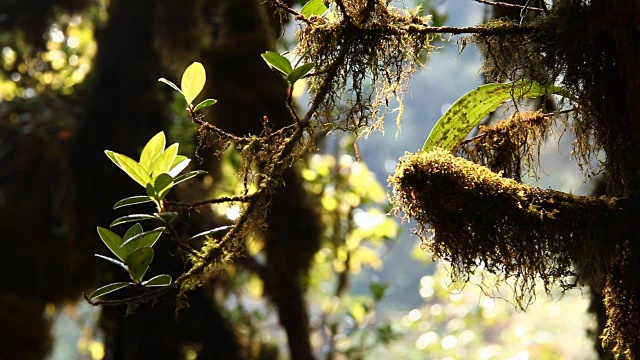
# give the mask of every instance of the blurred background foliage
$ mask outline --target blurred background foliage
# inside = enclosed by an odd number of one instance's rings
[[[517,313],[512,305],[502,300],[511,298],[509,287],[492,289],[493,299],[472,284],[450,284],[445,264],[434,264],[409,233],[410,227],[389,214],[385,178],[404,151],[417,149],[440,114],[460,95],[479,84],[477,51],[470,49],[457,56],[455,44],[439,43],[440,51],[429,61],[427,71],[412,81],[400,134],[373,133],[367,140],[356,140],[351,134],[333,133],[321,144],[321,151],[297,165],[305,191],[316,198],[322,226],[319,249],[314,252],[304,284],[310,326],[310,342],[316,357],[330,359],[389,358],[424,359],[595,359],[587,331],[594,326],[594,319],[587,314],[587,296],[577,291],[556,295],[552,301],[543,295],[524,313]],[[102,38],[105,51],[125,40],[108,38],[110,16],[120,16],[127,2],[114,0],[8,2],[0,6],[0,192],[0,228],[5,249],[0,269],[9,280],[0,289],[0,335],[15,352],[0,355],[4,359],[88,359],[119,358],[117,354],[140,354],[127,348],[126,334],[115,329],[124,309],[110,309],[106,314],[78,299],[101,279],[113,277],[109,269],[97,268],[91,254],[98,251],[99,240],[73,228],[83,218],[77,216],[78,179],[72,152],[93,150],[74,146],[92,114],[102,77],[127,77],[127,67],[149,68],[148,78],[176,75],[184,61],[200,60],[221,28],[219,15],[200,12],[193,30],[162,37],[168,29],[158,29],[155,40],[162,65],[145,63],[153,57],[121,56],[112,68],[100,68],[101,74],[93,74]],[[246,239],[247,258],[232,264],[205,288],[204,306],[217,308],[234,338],[233,358],[288,358],[287,337],[279,323],[274,304],[267,299],[264,280],[252,269],[251,260],[259,267],[267,262],[265,237],[259,234]],[[236,195],[243,187],[236,175],[240,162],[237,152],[231,147],[219,155],[219,170],[204,177],[199,187],[180,189],[182,198]],[[171,141],[179,141],[183,153],[191,156],[196,149],[197,135],[177,97],[170,98],[160,84],[153,91],[158,101],[168,104],[163,122]],[[471,1],[433,0],[404,6],[422,5],[438,24],[473,25],[487,16],[485,7]],[[545,154],[541,185],[587,193],[589,188],[580,184],[579,170],[568,174],[566,163],[553,145]],[[161,1],[134,15],[168,17],[178,29],[192,26],[190,9],[198,12],[207,1],[196,1],[182,14],[167,14],[175,2]],[[177,340],[177,359],[212,358],[202,343],[186,336]],[[241,209],[228,204],[211,208],[214,218],[234,220]],[[185,326],[217,326],[213,320],[203,325],[192,320],[203,313],[183,311]],[[118,110],[118,127],[138,120],[136,113]],[[119,140],[135,151],[145,137],[141,134]],[[106,131],[102,140],[146,126],[141,123],[116,132]],[[129,44],[126,51],[149,51],[149,44]],[[164,312],[169,324],[174,319],[171,308],[160,306],[154,312]],[[105,170],[94,172],[108,178],[118,172],[102,163]],[[296,90],[299,107],[307,100],[303,87]],[[165,50],[176,46],[176,58],[168,58]],[[190,44],[173,44],[183,36]],[[141,79],[121,79],[125,85]],[[203,22],[210,32],[199,33]],[[101,223],[84,224],[92,230]],[[126,27],[121,33],[140,30]],[[488,274],[477,274],[487,282]],[[293,41],[285,36],[281,44]]]

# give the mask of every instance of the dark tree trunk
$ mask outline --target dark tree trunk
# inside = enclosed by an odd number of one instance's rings
[[[262,116],[268,116],[270,125],[275,129],[288,125],[292,120],[285,103],[287,89],[283,78],[268,68],[259,55],[265,51],[274,49],[274,35],[279,29],[274,30],[267,11],[259,0],[225,0],[217,3],[216,14],[218,28],[213,48],[209,56],[213,68],[210,91],[219,102],[212,111],[213,122],[224,130],[238,135],[259,134],[263,129]],[[309,338],[310,332],[306,303],[304,299],[306,275],[314,254],[319,248],[320,225],[316,206],[303,188],[302,179],[294,168],[284,175],[284,185],[275,191],[268,214],[265,241],[266,263],[258,272],[265,284],[265,292],[277,307],[281,324],[287,333],[290,352],[293,359],[313,359],[313,353]]]
[[[155,133],[166,128],[169,111],[166,98],[162,99],[159,94],[162,87],[156,80],[165,75],[159,67],[161,62],[154,48],[155,13],[158,5],[157,0],[143,0],[137,1],[111,0],[109,7],[109,22],[98,38],[99,50],[90,84],[89,110],[75,137],[72,164],[77,185],[76,205],[77,209],[76,238],[101,254],[106,252],[96,234],[95,225],[107,226],[115,217],[130,213],[130,209],[120,212],[111,210],[115,201],[128,196],[143,193],[142,189],[113,165],[103,153],[106,148],[132,156],[139,153],[139,148]],[[238,357],[238,349],[233,332],[205,290],[190,293],[189,300],[190,307],[175,315],[175,294],[170,294],[154,306],[145,303],[126,317],[124,307],[104,308],[101,321],[106,337],[106,359],[181,359],[184,346],[190,346],[199,353],[199,358],[216,358],[233,359]],[[175,255],[175,248],[163,237],[154,247],[156,255],[149,274],[169,273],[175,277],[183,270],[182,259]],[[117,280],[125,280],[126,274],[113,272]]]

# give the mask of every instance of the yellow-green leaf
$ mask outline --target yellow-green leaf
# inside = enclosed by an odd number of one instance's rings
[[[163,152],[166,144],[166,139],[163,131],[161,131],[149,140],[143,149],[140,159],[139,163],[142,167],[147,173],[151,173],[151,166],[155,161]]]
[[[490,84],[481,86],[475,90],[469,92],[455,102],[445,114],[441,117],[432,130],[421,151],[429,151],[437,147],[453,151],[458,145],[482,119],[508,100],[513,99],[518,100],[537,97],[546,94],[557,94],[576,101],[565,89],[552,85],[545,85],[529,80],[519,80],[519,81],[503,84]]]
[[[167,148],[156,160],[152,165],[152,172],[151,176],[155,177],[160,174],[169,172],[172,166],[177,155],[179,144],[175,143]],[[147,184],[150,183],[148,179]]]
[[[327,9],[328,9],[323,0],[311,0],[305,4],[302,8],[300,12],[303,16],[308,17],[312,15],[322,16]]]
[[[142,186],[146,188],[150,178],[149,174],[143,169],[143,167],[134,160],[126,156],[112,151],[106,150],[105,153],[112,161],[128,175],[134,180]]]
[[[195,62],[187,68],[183,74],[181,82],[181,89],[184,96],[188,104],[191,105],[193,101],[200,93],[204,87],[206,80],[206,73],[204,68],[202,64],[198,62]]]

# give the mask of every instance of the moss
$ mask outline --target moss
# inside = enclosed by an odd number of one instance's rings
[[[420,56],[434,48],[429,44],[434,40],[434,36],[406,30],[412,26],[424,25],[430,22],[430,17],[388,6],[386,0],[360,1],[345,0],[344,11],[335,10],[333,18],[312,17],[304,29],[299,32],[300,42],[296,51],[302,56],[305,62],[312,62],[316,64],[315,76],[309,78],[310,89],[323,97],[316,117],[324,120],[325,125],[346,129],[358,129],[367,125],[380,126],[390,101],[394,99],[400,103],[399,110],[400,116],[402,108],[402,98],[410,76],[420,62]],[[331,121],[326,120],[328,114]]]
[[[397,210],[418,221],[417,233],[434,256],[452,262],[454,279],[465,280],[479,267],[515,280],[517,304],[524,308],[534,294],[535,279],[541,278],[548,293],[555,284],[568,289],[581,284],[580,277],[589,276],[602,283],[601,274],[607,270],[612,250],[608,232],[619,211],[615,201],[604,198],[585,197],[531,187],[501,176],[484,167],[441,150],[412,154],[401,160],[390,181],[393,186],[393,199]],[[435,237],[431,236],[431,228],[435,233]]]
[[[488,167],[492,170],[497,172],[502,171],[506,177],[520,180],[521,174],[526,173],[537,175],[538,161],[541,147],[554,121],[553,116],[538,111],[536,112],[516,112],[511,115],[508,120],[499,121],[489,126],[480,125],[479,134],[461,145],[458,150],[461,155],[474,162]]]

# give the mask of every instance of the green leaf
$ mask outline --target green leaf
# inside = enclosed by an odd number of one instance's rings
[[[130,228],[129,228],[122,238],[123,243],[119,246],[122,248],[123,244],[132,237],[140,234],[143,232],[143,228],[140,223],[137,223]],[[126,254],[124,257],[126,258]]]
[[[118,235],[111,231],[105,228],[97,227],[98,233],[104,244],[108,247],[110,251],[120,259],[124,261],[126,257],[123,253],[120,247],[123,241]]]
[[[390,286],[387,284],[374,282],[370,284],[370,290],[375,301],[378,302],[385,296],[386,289]]]
[[[308,18],[312,15],[322,16],[327,9],[328,9],[323,0],[311,0],[305,4],[299,13]]]
[[[213,99],[206,99],[198,104],[194,109],[194,111],[197,111],[205,108],[210,107],[216,104],[217,102],[217,100]]]
[[[214,234],[214,233],[226,230],[233,228],[233,226],[223,226],[219,227],[202,232],[191,237],[186,241],[188,242],[198,237],[200,237]]]
[[[458,145],[482,119],[508,100],[513,99],[517,100],[536,97],[546,94],[557,94],[575,100],[567,91],[559,87],[551,85],[542,85],[534,81],[525,80],[502,84],[490,84],[481,86],[475,90],[469,92],[455,102],[447,112],[441,117],[432,130],[421,151],[429,151],[437,147],[453,151]]]
[[[283,56],[275,52],[271,51],[267,51],[261,55],[266,63],[272,68],[274,68],[278,70],[287,76],[292,72],[292,68],[291,64],[289,60]]]
[[[115,291],[122,289],[131,285],[130,283],[126,282],[117,282],[119,283],[114,283],[103,286],[99,288],[93,292],[89,295],[89,299],[92,300]]]
[[[204,68],[202,64],[198,62],[194,62],[185,70],[182,76],[181,85],[181,89],[184,96],[189,106],[193,101],[200,93],[204,87],[206,80],[206,73]]]
[[[201,170],[195,170],[197,171],[192,171],[181,175],[175,178],[174,179],[174,185],[178,185],[177,184],[190,179],[196,176],[207,173],[207,171]]]
[[[170,176],[175,178],[177,175],[187,167],[191,160],[185,156],[181,155],[177,155],[173,162],[172,167],[171,165],[171,170],[167,172]]]
[[[166,227],[159,227],[153,230],[137,234],[125,240],[121,245],[121,249],[125,255],[125,257],[137,249],[143,247],[152,247],[157,241]]]
[[[126,223],[138,221],[149,220],[162,220],[158,217],[153,215],[143,214],[132,214],[134,215],[129,215],[121,217],[113,221],[110,225],[110,227],[114,227],[114,226]]]
[[[151,167],[155,162],[158,157],[162,154],[165,148],[166,142],[165,133],[161,131],[149,140],[143,149],[141,154],[139,163],[146,172],[147,174],[151,173],[152,168]]]
[[[164,78],[159,78],[158,81],[161,82],[162,82],[168,85],[174,89],[179,92],[179,93],[184,95],[180,89],[172,82]]]
[[[152,202],[153,200],[148,196],[133,196],[121,200],[116,203],[113,208],[114,210],[123,207],[131,205],[139,204],[143,203]]]
[[[155,177],[161,174],[169,172],[173,164],[177,154],[179,145],[180,144],[176,143],[167,148],[157,159],[152,166],[152,176],[150,177]],[[145,188],[149,181],[148,179],[146,184],[145,182]]]
[[[288,82],[292,85],[298,80],[302,77],[304,76],[311,71],[315,65],[314,63],[307,63],[298,67],[290,73],[287,77]]]
[[[147,186],[146,191],[148,196],[154,198],[154,200],[159,201],[163,200],[174,185],[173,178],[169,174],[163,173],[152,179]]]
[[[125,263],[129,270],[130,275],[132,279],[135,283],[140,283],[142,279],[146,273],[152,260],[154,256],[154,250],[150,247],[142,247],[135,250],[126,258]]]
[[[134,180],[145,188],[150,179],[149,174],[134,160],[124,155],[108,150],[106,150],[105,153],[115,164]]]
[[[159,213],[155,214],[160,220],[168,224],[170,223],[177,218],[178,214],[177,212],[162,212],[164,213]]]
[[[115,259],[98,254],[93,254],[97,257],[101,259],[105,260],[122,268],[126,271],[128,271],[128,269],[124,263]]]
[[[162,275],[159,275],[154,277],[142,283],[143,286],[150,287],[158,287],[167,286],[171,284],[172,280],[171,276],[166,274]]]

